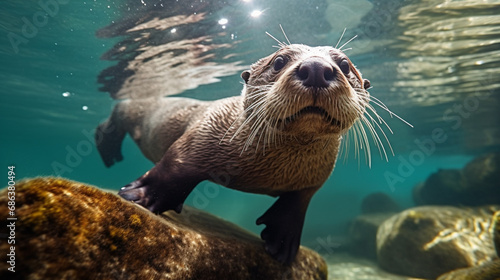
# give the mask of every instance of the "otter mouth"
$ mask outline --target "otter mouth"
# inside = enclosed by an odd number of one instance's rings
[[[283,122],[286,125],[295,121],[302,116],[308,114],[312,114],[322,116],[322,117],[324,121],[329,123],[334,126],[341,126],[341,122],[338,120],[329,115],[327,111],[324,109],[320,107],[314,106],[309,106],[302,109],[296,113],[286,118]]]

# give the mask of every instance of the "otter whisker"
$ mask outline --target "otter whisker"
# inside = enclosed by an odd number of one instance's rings
[[[379,123],[384,124],[391,133],[392,135],[393,133],[393,132],[389,125],[386,122],[376,111],[374,107],[369,104],[368,106],[367,104],[367,108],[376,116]]]
[[[262,133],[260,133],[259,137],[256,144],[256,153],[258,150],[258,148],[263,136],[264,135],[266,130],[267,130],[267,127],[265,123],[263,124],[264,128],[264,132]],[[265,140],[264,138],[263,146],[262,150],[264,155],[265,155]],[[259,129],[260,131],[260,128]]]
[[[386,127],[391,134],[394,133],[388,124],[378,113],[372,104],[376,104],[380,108],[389,113],[391,117],[395,116],[406,124],[413,128],[413,126],[403,119],[395,114],[381,101],[375,97],[371,96],[365,89],[354,89],[360,98],[358,101],[343,100],[344,104],[352,110],[356,111],[359,117],[357,121],[353,124],[353,128],[346,134],[348,138],[344,146],[346,149],[350,146],[348,142],[353,141],[355,152],[355,158],[360,154],[360,149],[365,149],[365,156],[370,167],[371,163],[370,141],[368,141],[368,134],[365,129],[365,125],[379,151],[380,156],[388,162],[388,150],[394,156],[394,151],[385,131],[382,126]],[[381,137],[379,134],[379,130],[382,135]],[[350,140],[352,135],[354,139]],[[345,155],[349,152],[346,150]]]
[[[278,125],[280,121],[280,118],[285,115],[285,110],[290,106],[289,104],[285,104],[285,106],[270,106],[276,109],[274,111],[271,116],[277,116],[273,121],[271,124],[271,128],[272,127],[274,131],[278,130]],[[274,142],[275,147],[276,145],[277,147],[280,142],[281,144],[281,134],[279,134],[280,136],[279,143],[276,133],[273,133],[271,136],[270,142]],[[280,101],[276,98],[275,97],[277,103],[278,102]]]
[[[359,94],[364,95],[362,96],[369,99],[371,103],[375,104],[385,111],[386,111],[390,114],[391,118],[394,116],[407,125],[413,128],[413,125],[412,125],[401,117],[396,114],[389,109],[382,101],[375,97],[371,95],[368,95],[365,90],[358,90],[360,91],[355,91]]]
[[[281,24],[279,25],[282,32],[289,45],[291,45],[291,43],[286,34]]]
[[[396,114],[386,107],[385,104],[382,106],[376,102],[372,102],[374,101],[371,102],[377,105],[381,108],[388,112],[392,118],[392,116],[394,116],[407,125],[413,128],[413,125],[408,122],[401,117]]]
[[[272,145],[277,146],[276,135],[277,125],[278,119],[276,118],[272,119],[274,120],[269,120],[266,127],[266,139],[270,146]]]
[[[255,125],[257,125],[257,126],[252,128],[250,131],[249,135],[248,135],[246,140],[242,148],[241,153],[242,155],[243,153],[243,152],[247,150],[249,146],[253,143],[253,140],[252,135],[258,131],[260,129],[256,121]]]
[[[263,113],[267,108],[267,101],[268,100],[264,99],[261,106],[256,110],[254,112],[257,117],[257,118],[253,124],[250,128],[250,133],[245,143],[244,149],[242,150],[246,150],[253,142],[257,133],[260,131],[262,126],[265,121],[265,116]]]
[[[246,115],[249,111],[263,103],[265,101],[257,101],[242,112],[233,122],[223,136],[220,141],[219,144],[222,142],[225,137],[233,127],[236,122]],[[243,122],[237,130],[230,139],[229,142],[232,142],[237,135],[239,134],[246,124],[252,120],[255,117],[252,112]]]
[[[254,108],[260,104],[257,101],[256,103],[250,106],[241,112],[238,116],[231,124],[227,130],[222,137],[220,143],[219,141],[219,145],[224,139],[229,131],[231,130],[238,120],[239,120],[243,117],[250,111]],[[266,92],[265,91],[263,88],[262,93]],[[252,97],[249,97],[249,99],[252,99]],[[261,93],[257,94],[258,95]]]
[[[341,136],[342,145],[340,148],[340,154],[342,158],[343,156],[343,161],[344,165],[346,163],[349,152],[350,147],[349,143],[351,139],[351,134],[349,129],[343,136]]]
[[[382,118],[371,104],[367,104],[366,107],[368,109],[362,119],[363,123],[365,123],[370,130],[375,143],[378,146],[381,157],[385,157],[388,162],[388,156],[382,141],[374,127],[374,126],[378,128],[382,134],[390,149],[392,155],[394,155],[394,152],[389,140],[385,132],[379,124],[383,124],[389,130],[391,134],[394,134],[392,130],[385,120]],[[393,115],[411,127],[414,127],[403,119],[392,112],[385,104],[375,97],[368,95],[365,90],[357,92],[360,93],[369,99],[370,103],[375,104],[381,108],[389,113],[392,118]],[[367,115],[370,120],[370,122],[366,117]],[[371,115],[370,112],[374,114],[374,116]],[[383,151],[384,156],[381,155]]]
[[[270,147],[272,142],[272,138],[274,137],[274,133],[270,133],[272,132],[269,130],[273,130],[273,128],[270,124],[272,120],[267,119],[267,117],[268,116],[273,116],[275,115],[275,111],[268,111],[268,112],[267,116],[264,116],[263,117],[263,122],[262,126],[264,126],[264,127],[263,131],[259,137],[258,143],[262,137],[264,139],[263,143],[264,143],[263,152],[265,155],[265,148],[266,142]],[[267,110],[272,110],[272,108],[278,108],[275,106],[269,106],[269,99],[267,104]],[[256,152],[258,147],[257,145],[256,150]]]
[[[375,103],[379,106],[384,108],[385,109],[389,110],[387,106],[380,100],[374,96],[369,95],[365,96],[369,98],[371,102]],[[390,113],[392,113],[391,111]]]
[[[269,89],[271,89],[273,85],[271,83],[270,85],[256,86],[247,86],[248,91],[249,90],[253,90],[252,95],[245,97],[249,99],[254,99],[263,95],[269,94],[268,93]]]
[[[354,123],[352,127],[353,134],[354,138],[353,140],[354,144],[354,158],[358,160],[358,165],[360,165],[361,156],[361,152],[363,144],[362,139],[362,134],[360,130],[359,125],[356,123]]]
[[[266,97],[266,101],[262,108],[264,109],[261,113],[259,117],[259,126],[258,130],[261,131],[257,144],[256,149],[257,152],[259,144],[261,140],[262,139],[263,139],[264,147],[263,151],[265,154],[265,147],[266,143],[269,143],[269,139],[268,132],[269,131],[268,116],[272,115],[273,113],[269,111],[271,108],[270,104],[269,97]],[[254,137],[255,138],[256,134]]]
[[[364,150],[365,152],[365,158],[368,149],[369,151],[369,147],[362,149],[365,145],[363,141],[366,137],[364,137],[364,130],[362,131],[356,121],[353,125],[353,129],[352,127],[354,138],[354,154],[355,158],[358,158],[358,167],[360,164],[361,155],[360,150]],[[362,113],[358,107],[352,102],[348,100],[344,100],[343,103],[344,103],[346,108],[342,108],[342,112],[343,112],[342,118],[346,118],[346,113],[344,113],[348,107],[352,107],[358,114],[358,115],[362,115]]]
[[[375,143],[379,146],[379,150],[381,154],[383,153],[386,159],[388,162],[388,158],[386,150],[380,137],[379,137],[377,132],[372,124],[376,124],[374,125],[379,128],[380,131],[386,140],[388,145],[390,148],[392,155],[394,155],[394,153],[391,145],[389,140],[388,140],[387,136],[383,130],[378,123],[374,120],[372,116],[368,114],[366,114],[362,119],[363,123],[368,127],[370,131]],[[372,121],[371,123],[365,116],[368,116]]]
[[[371,167],[371,150],[370,145],[366,131],[363,126],[359,121],[355,123],[356,128],[359,130],[359,134],[361,135],[361,139],[359,139],[361,150],[364,146],[364,151],[367,164]],[[360,163],[361,153],[357,153],[359,154],[358,166]]]
[[[339,49],[342,50],[342,48],[352,41],[356,38],[357,38],[358,35],[356,35],[354,36],[341,46],[340,47]]]
[[[354,124],[351,130],[353,132],[354,152],[354,158],[358,158],[358,164],[360,160],[360,145],[362,145],[361,143],[360,136],[361,132],[360,132],[358,127]]]
[[[346,29],[345,27],[337,43],[334,48],[338,49],[337,48],[343,38],[344,35],[346,31]]]
[[[258,100],[259,99],[266,95],[268,87],[273,86],[271,85],[267,85],[265,86],[247,86],[247,89],[252,89],[252,88],[256,90],[253,94],[254,95],[246,97],[251,100],[252,99],[256,99],[259,101],[257,101],[253,104],[247,108],[241,113],[239,115],[233,122],[225,133],[221,139],[219,143],[220,144],[228,133],[234,127],[235,123],[245,116],[250,111],[259,106],[261,106],[264,101],[265,100]],[[255,118],[255,115],[250,114],[247,119],[243,122],[235,133],[231,138],[229,141],[230,143],[239,134],[246,124],[254,118]]]
[[[347,132],[351,133],[353,134],[348,134],[349,139],[346,140],[351,142],[350,135],[354,136],[352,140],[354,145],[355,158],[358,158],[358,165],[360,165],[361,155],[361,150],[364,150],[364,155],[367,163],[371,168],[371,153],[370,142],[368,139],[368,134],[364,128],[363,124],[365,124],[370,132],[379,151],[382,157],[382,150],[386,155],[385,147],[380,148],[381,141],[376,132],[373,125],[369,122],[365,114],[367,114],[366,109],[366,104],[364,105],[358,101],[349,100],[348,98],[342,98],[341,103],[345,105],[341,107],[340,112],[344,113],[350,110],[354,110],[357,114],[358,118],[352,126],[352,129]],[[347,150],[349,143],[346,142],[344,146],[345,146]],[[342,114],[342,118],[347,118],[347,115]],[[369,117],[373,120],[373,118],[370,114]],[[347,155],[348,151],[344,154]]]
[[[359,129],[358,129],[353,125],[354,128],[350,130],[348,130],[352,132],[352,140],[351,138],[353,145],[354,143],[354,158],[358,158],[359,148],[360,150],[359,145],[360,145],[359,142],[360,134]]]
[[[237,135],[244,129],[248,123],[257,117],[258,120],[258,113],[264,109],[260,108],[265,102],[265,100],[261,100],[252,105],[252,107],[259,107],[251,113],[239,127],[234,134],[230,139],[229,142],[232,142]],[[245,111],[253,109],[254,108],[249,108],[246,110]]]
[[[269,115],[272,116],[278,116],[268,121],[268,128],[272,133],[267,134],[269,141],[269,143],[278,146],[281,141],[282,134],[275,133],[279,130],[278,126],[280,122],[280,116],[284,116],[286,108],[290,106],[289,104],[285,104],[285,106],[270,106],[275,110]],[[274,98],[273,102],[280,102],[279,98]],[[280,136],[279,141],[277,135],[279,135]]]
[[[267,35],[277,42],[280,48],[282,48],[287,46],[286,44],[280,41],[268,32],[266,30],[266,35]]]
[[[272,128],[269,123],[269,121],[268,120],[265,124],[265,128],[261,137],[264,136],[264,141],[263,154],[265,154],[265,147],[266,143],[271,149],[272,142],[271,144],[271,136],[275,133],[271,133],[273,132],[269,130],[273,129]]]
[[[265,122],[265,118],[262,118],[262,117],[256,121],[252,127],[251,132],[251,133],[247,139],[243,148],[242,152],[243,154],[243,151],[247,150],[254,141],[256,136],[261,129],[264,122]]]
[[[257,121],[261,119],[262,112],[266,109],[265,108],[266,100],[264,99],[260,101],[255,103],[256,106],[253,106],[257,108],[256,109],[252,111],[251,116],[248,118],[254,119],[254,118],[256,119],[252,126],[251,125],[251,129],[255,128],[258,123]],[[246,123],[245,124],[246,126]]]

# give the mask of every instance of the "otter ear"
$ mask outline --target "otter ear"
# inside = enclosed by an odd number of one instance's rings
[[[365,90],[368,89],[371,85],[370,81],[368,79],[364,79],[363,82],[364,88]]]
[[[251,73],[250,70],[246,70],[242,72],[241,75],[242,79],[246,82],[244,83],[248,83],[249,78],[250,78]]]

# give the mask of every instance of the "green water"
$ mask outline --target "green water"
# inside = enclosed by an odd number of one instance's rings
[[[441,38],[413,36],[408,30],[419,27],[409,19],[401,22],[402,13],[409,13],[404,7],[416,1],[387,2],[384,9],[379,2],[359,1],[344,4],[340,1],[254,1],[250,4],[235,0],[211,13],[209,18],[218,19],[233,12],[248,16],[239,19],[237,26],[227,26],[242,42],[229,50],[237,54],[243,66],[273,52],[275,42],[266,35],[265,30],[281,37],[280,24],[284,26],[291,41],[315,45],[335,45],[344,28],[349,28],[344,42],[356,32],[359,36],[352,44],[351,59],[373,86],[371,94],[382,100],[397,114],[412,124],[414,129],[387,114],[381,113],[395,132],[388,135],[396,156],[389,155],[389,162],[378,155],[378,150],[373,146],[371,169],[363,157],[358,161],[351,152],[348,158],[339,160],[331,177],[313,199],[306,218],[302,243],[324,253],[342,244],[350,220],[358,214],[361,201],[368,194],[381,191],[387,193],[405,208],[413,205],[411,196],[412,188],[440,168],[461,168],[473,157],[488,151],[498,151],[498,129],[500,122],[497,108],[499,97],[499,65],[498,18],[488,14],[488,9],[480,10],[477,14],[490,16],[489,21],[470,27],[482,31],[461,39],[468,27],[457,27],[457,32]],[[124,37],[97,38],[95,34],[100,29],[135,12],[127,9],[126,1],[59,1],[55,7],[49,15],[37,2],[3,1],[0,16],[0,76],[0,122],[1,126],[0,167],[5,169],[5,179],[8,165],[16,166],[17,178],[58,175],[104,188],[116,190],[140,176],[153,166],[141,153],[128,136],[123,146],[124,161],[108,169],[104,166],[93,143],[93,129],[108,116],[115,102],[108,93],[99,91],[98,74],[116,63],[99,58]],[[255,220],[272,204],[272,198],[233,191],[208,183],[201,183],[185,202],[232,221],[257,233],[263,228],[255,226]],[[240,93],[241,81],[238,72],[221,78],[219,82],[188,90],[182,95],[211,100]],[[455,59],[477,54],[485,58],[481,64],[476,57],[469,57],[470,61],[448,66],[442,71],[431,64],[442,65],[451,61],[438,59],[445,57]],[[470,49],[449,45],[460,40],[479,46],[483,43],[490,47]],[[442,14],[429,14],[424,11],[419,15],[430,21],[445,20]],[[432,140],[434,129],[441,129],[447,136],[445,140]],[[433,148],[426,154],[414,141],[433,143]],[[363,32],[373,27],[362,24],[370,19],[380,27],[372,30],[378,34]],[[385,10],[387,17],[376,18],[377,13],[370,13],[371,8]],[[263,13],[258,19],[247,15],[258,7]],[[401,174],[401,165],[409,161],[412,169]],[[452,48],[457,52],[431,53],[440,46],[445,50]],[[466,115],[460,114],[456,106],[470,108]],[[431,48],[425,45],[425,38],[434,43]],[[411,49],[417,42],[424,44],[415,50]],[[455,21],[468,16],[464,11]],[[176,1],[164,1],[170,5],[176,6]],[[129,1],[138,6],[141,1]],[[234,37],[225,43],[235,42]]]

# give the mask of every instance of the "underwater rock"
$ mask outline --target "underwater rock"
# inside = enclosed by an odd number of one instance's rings
[[[382,192],[379,192],[370,194],[363,199],[361,206],[361,210],[362,214],[382,213],[385,212],[399,212],[401,209],[399,205],[388,195]]]
[[[413,200],[418,205],[456,205],[460,203],[460,194],[463,188],[463,183],[461,171],[454,169],[441,169],[430,175],[424,183],[416,186],[413,191]]]
[[[327,265],[317,253],[301,246],[296,260],[290,266],[284,266],[275,261],[265,252],[262,241],[256,236],[230,223],[202,211],[186,207],[181,214],[170,212],[157,216],[142,208],[115,195],[91,186],[59,178],[37,178],[21,181],[16,185],[15,234],[17,238],[15,246],[16,274],[7,270],[6,253],[0,257],[0,279],[225,279],[301,279],[326,279]],[[6,237],[7,206],[0,213],[1,228],[0,234]],[[0,205],[7,205],[7,189],[0,192]],[[3,241],[0,245],[0,252],[8,252],[10,245]]]
[[[482,265],[473,267],[467,268],[458,269],[440,276],[437,280],[496,280],[500,279],[500,260],[496,260],[494,261],[488,262]]]
[[[382,223],[396,213],[387,212],[385,213],[381,213],[365,214],[357,216],[353,221],[349,229],[349,251],[354,255],[377,261],[377,256],[376,239],[378,228]]]
[[[493,218],[493,224],[494,222],[493,231],[493,239],[496,250],[497,256],[499,256],[500,258],[500,211],[496,212]]]
[[[462,171],[466,189],[464,191],[464,195],[467,196],[467,201],[472,203],[468,205],[493,204],[500,204],[500,195],[498,195],[500,190],[500,153],[490,153],[476,158],[467,164]]]
[[[420,278],[435,278],[444,273],[457,269],[478,265],[493,260],[496,256],[493,241],[492,228],[493,224],[492,219],[494,212],[500,210],[500,205],[474,208],[461,208],[445,206],[425,206],[409,209],[386,220],[379,228],[377,234],[377,256],[379,264],[382,268],[390,272]]]
[[[500,153],[491,153],[476,158],[467,164],[462,170],[454,169],[442,169],[430,176],[423,184],[416,186],[413,193],[414,201],[417,205],[459,205],[476,206],[494,204],[500,204],[500,196],[497,194],[500,189]]]

